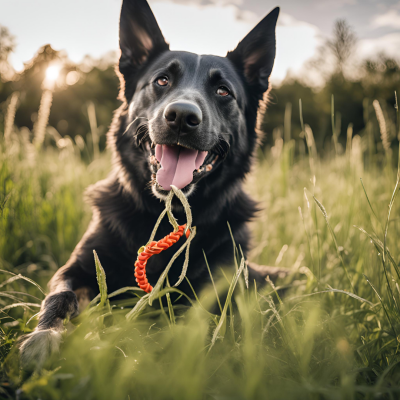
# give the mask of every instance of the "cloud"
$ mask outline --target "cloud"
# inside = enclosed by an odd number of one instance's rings
[[[359,44],[358,51],[361,57],[373,57],[377,55],[382,52],[389,56],[397,58],[399,57],[400,41],[400,33],[392,33],[376,38],[359,40]]]
[[[170,42],[171,50],[182,50],[194,52],[201,54],[212,54],[223,56],[230,50],[234,49],[239,41],[260,21],[261,17],[252,12],[240,10],[237,6],[221,2],[205,5],[190,3],[151,2],[152,8],[166,39]],[[292,72],[298,71],[306,60],[313,56],[320,42],[319,35],[319,29],[313,25],[299,21],[287,14],[281,13],[277,30],[277,54],[272,79],[278,81],[284,79],[289,68]]]
[[[383,14],[379,15],[375,17],[372,21],[372,26],[375,28],[383,27],[400,28],[400,11],[394,10],[396,9],[392,9]]]
[[[329,10],[341,8],[346,6],[353,5],[357,4],[358,0],[323,0],[325,1],[320,1],[316,2],[315,6],[319,9],[329,9]]]
[[[257,20],[256,16],[248,12],[242,12],[239,19],[238,8],[233,5],[216,4],[203,6],[198,4],[192,3],[152,2],[151,6],[161,29],[172,50],[183,50],[201,54],[212,54],[224,56],[228,50],[234,49],[238,41],[256,24]]]
[[[273,78],[277,80],[284,79],[288,71],[295,75],[300,72],[305,62],[315,55],[317,49],[321,44],[322,40],[320,30],[315,26],[311,24],[297,20],[290,15],[282,13],[280,18],[280,22],[277,28],[277,55],[274,69]]]
[[[0,22],[8,26],[18,39],[18,46],[11,59],[14,67],[21,71],[23,62],[29,60],[40,46],[50,42],[57,49],[65,49],[72,60],[78,63],[87,53],[96,58],[103,54],[118,47],[118,24],[120,8],[120,0],[71,0],[62,3],[52,0],[42,0],[38,3],[31,0],[6,1],[0,16]],[[239,41],[254,27],[264,15],[244,10],[245,0],[163,0],[149,0],[162,31],[174,50],[184,50],[204,54],[213,54],[223,56],[230,50],[234,49]],[[286,13],[281,13],[277,30],[277,54],[272,80],[282,80],[289,69],[294,73],[298,72],[302,64],[313,55],[319,43],[319,29],[313,25],[297,20]],[[265,14],[271,9],[265,4]],[[25,12],[20,14],[21,6]]]

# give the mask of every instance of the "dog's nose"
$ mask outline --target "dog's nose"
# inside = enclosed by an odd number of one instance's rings
[[[190,102],[179,101],[171,103],[165,108],[164,113],[164,117],[166,121],[170,128],[181,133],[187,133],[191,132],[197,128],[202,121],[202,113],[199,107],[194,104]]]

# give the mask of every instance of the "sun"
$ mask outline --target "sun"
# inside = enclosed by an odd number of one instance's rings
[[[50,82],[55,82],[59,76],[60,70],[61,69],[59,65],[52,65],[48,67],[46,71],[46,80]]]

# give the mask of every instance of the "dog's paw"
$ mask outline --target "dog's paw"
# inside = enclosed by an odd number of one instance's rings
[[[36,330],[24,337],[20,346],[20,356],[21,368],[25,370],[36,370],[40,369],[49,357],[53,354],[59,351],[60,345],[62,341],[62,332],[52,329],[46,329],[44,330]]]

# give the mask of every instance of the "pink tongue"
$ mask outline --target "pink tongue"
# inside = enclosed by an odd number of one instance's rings
[[[171,190],[171,185],[173,185],[180,189],[181,189],[188,185],[193,179],[193,171],[201,166],[207,154],[207,151],[201,151],[193,150],[178,146],[160,145],[156,145],[155,154],[156,158],[161,164],[161,168],[157,173],[157,182],[161,185],[164,190]]]

